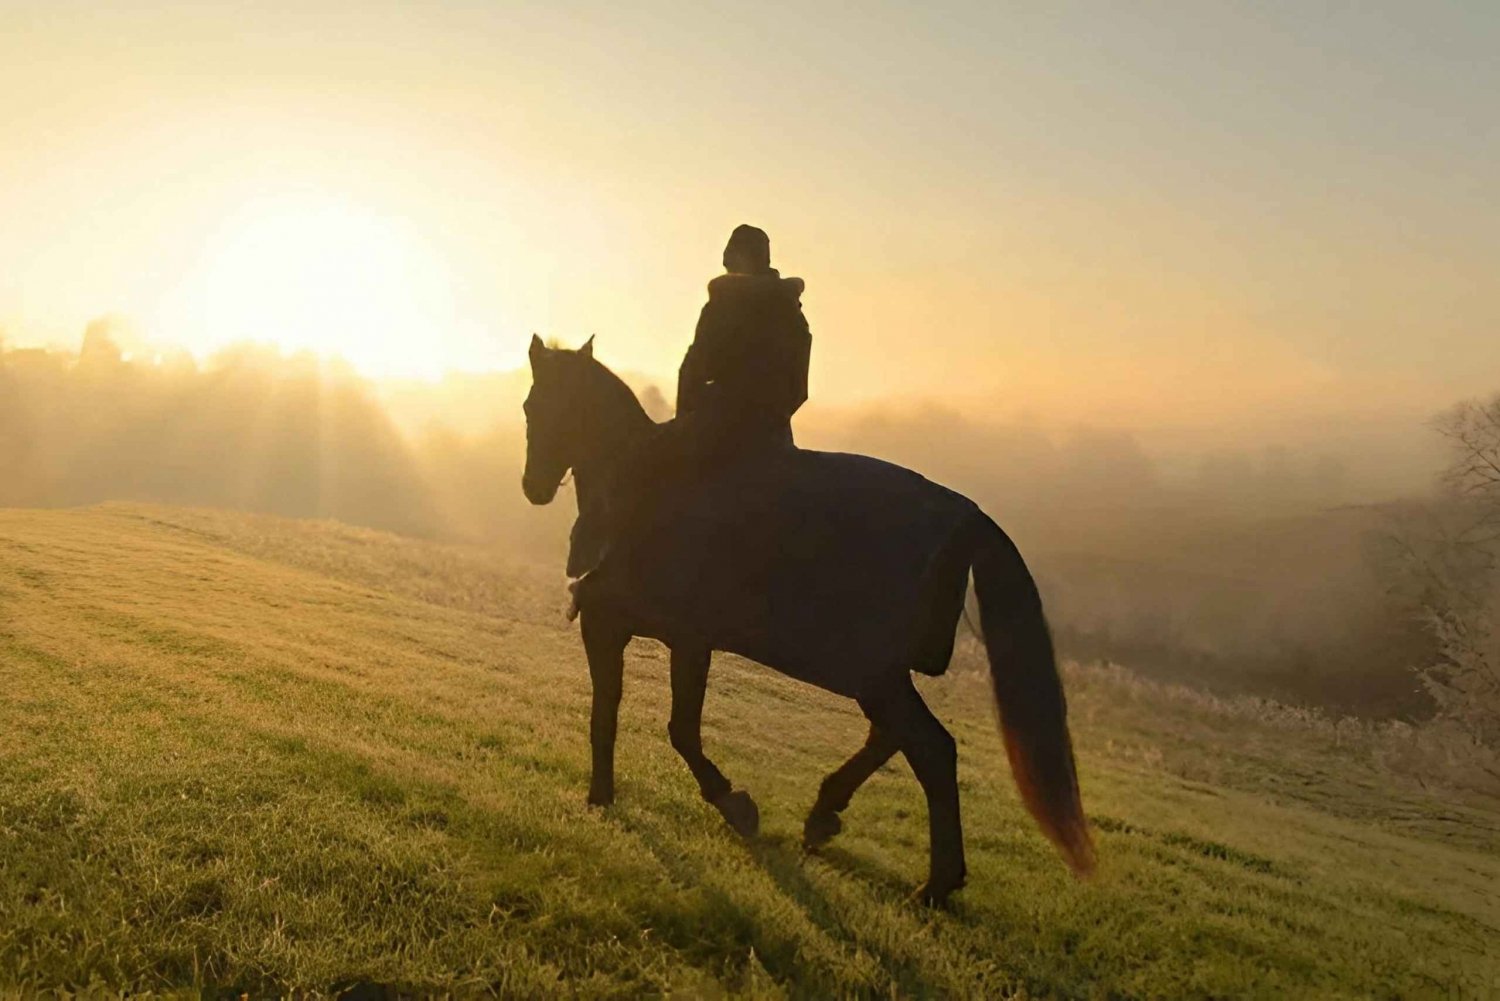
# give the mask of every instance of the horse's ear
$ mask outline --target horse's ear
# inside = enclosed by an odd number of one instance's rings
[[[594,335],[591,335],[584,345],[578,350],[578,354],[585,359],[592,359],[593,355],[593,349]]]
[[[545,345],[538,335],[533,333],[530,344],[528,353],[530,362],[535,365],[540,358],[545,354],[546,350]]]

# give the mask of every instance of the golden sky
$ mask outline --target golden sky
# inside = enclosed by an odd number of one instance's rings
[[[600,357],[617,367],[671,377],[732,225],[750,221],[770,231],[777,265],[807,280],[806,308],[815,334],[813,396],[827,403],[944,396],[979,410],[1128,423],[1221,424],[1270,413],[1419,411],[1500,386],[1500,195],[1500,4],[878,4],[128,3],[0,2],[0,328],[11,341],[74,341],[90,317],[119,313],[145,338],[204,352],[243,336],[344,354],[369,375],[408,375],[518,366],[532,330],[573,342],[596,332]]]

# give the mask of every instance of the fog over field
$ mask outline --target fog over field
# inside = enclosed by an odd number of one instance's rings
[[[1063,650],[1079,658],[1122,661],[1149,675],[1229,692],[1251,692],[1378,717],[1423,718],[1432,708],[1413,671],[1431,657],[1431,637],[1381,577],[1371,547],[1388,528],[1388,502],[1428,493],[1447,454],[1427,415],[1283,421],[1283,438],[1266,437],[1266,427],[1170,428],[1071,425],[1024,418],[997,401],[993,415],[934,401],[807,407],[795,425],[803,447],[862,452],[902,463],[979,500],[1015,536],[1041,579]],[[520,404],[530,383],[527,371],[450,375],[441,380],[369,380],[338,362],[246,343],[199,361],[182,351],[130,350],[130,329],[106,319],[92,323],[76,350],[4,347],[0,364],[0,505],[71,506],[121,499],[215,506],[342,521],[436,539],[486,544],[559,570],[574,506],[568,495],[548,509],[527,505],[518,487],[525,446]],[[656,417],[669,417],[671,387],[625,373]]]

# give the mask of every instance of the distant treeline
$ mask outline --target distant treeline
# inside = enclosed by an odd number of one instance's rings
[[[937,407],[905,414],[881,412],[802,418],[798,435],[810,446],[866,452],[904,463],[977,498],[1011,531],[1039,574],[1063,652],[1082,658],[1120,660],[1140,672],[1226,691],[1255,692],[1367,714],[1420,716],[1428,706],[1410,670],[1424,655],[1424,634],[1388,600],[1366,557],[1363,539],[1373,524],[1368,512],[1324,509],[1342,490],[1337,464],[1281,457],[1270,471],[1239,467],[1241,489],[1212,480],[1236,472],[1207,464],[1208,479],[1170,486],[1128,433],[1079,433],[1057,439],[1033,430],[986,425]],[[124,499],[225,507],[344,521],[418,536],[497,543],[524,558],[559,562],[574,508],[567,496],[545,510],[529,507],[518,488],[525,447],[519,407],[525,376],[471,377],[465,385],[472,411],[494,416],[458,431],[438,413],[440,386],[395,397],[344,367],[246,345],[199,365],[188,356],[128,360],[100,324],[90,329],[79,353],[0,348],[0,506],[69,506]]]
[[[270,352],[246,347],[227,353],[202,370],[185,358],[152,364],[124,361],[106,334],[91,329],[78,356],[35,350],[7,350],[0,359],[0,502],[9,505],[77,505],[118,498],[236,507],[286,514],[334,517],[406,532],[433,528],[433,512],[414,457],[361,383],[346,372],[329,372],[309,359],[283,359]]]

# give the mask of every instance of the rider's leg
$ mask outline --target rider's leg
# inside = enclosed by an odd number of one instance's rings
[[[590,594],[597,589],[601,569],[625,563],[634,547],[649,533],[663,499],[681,477],[685,440],[691,436],[690,424],[678,419],[659,425],[633,454],[622,458],[607,489],[608,502],[593,516],[591,531],[598,536],[597,557],[581,576],[577,576],[569,585],[571,599],[568,612],[570,620],[591,602]]]

